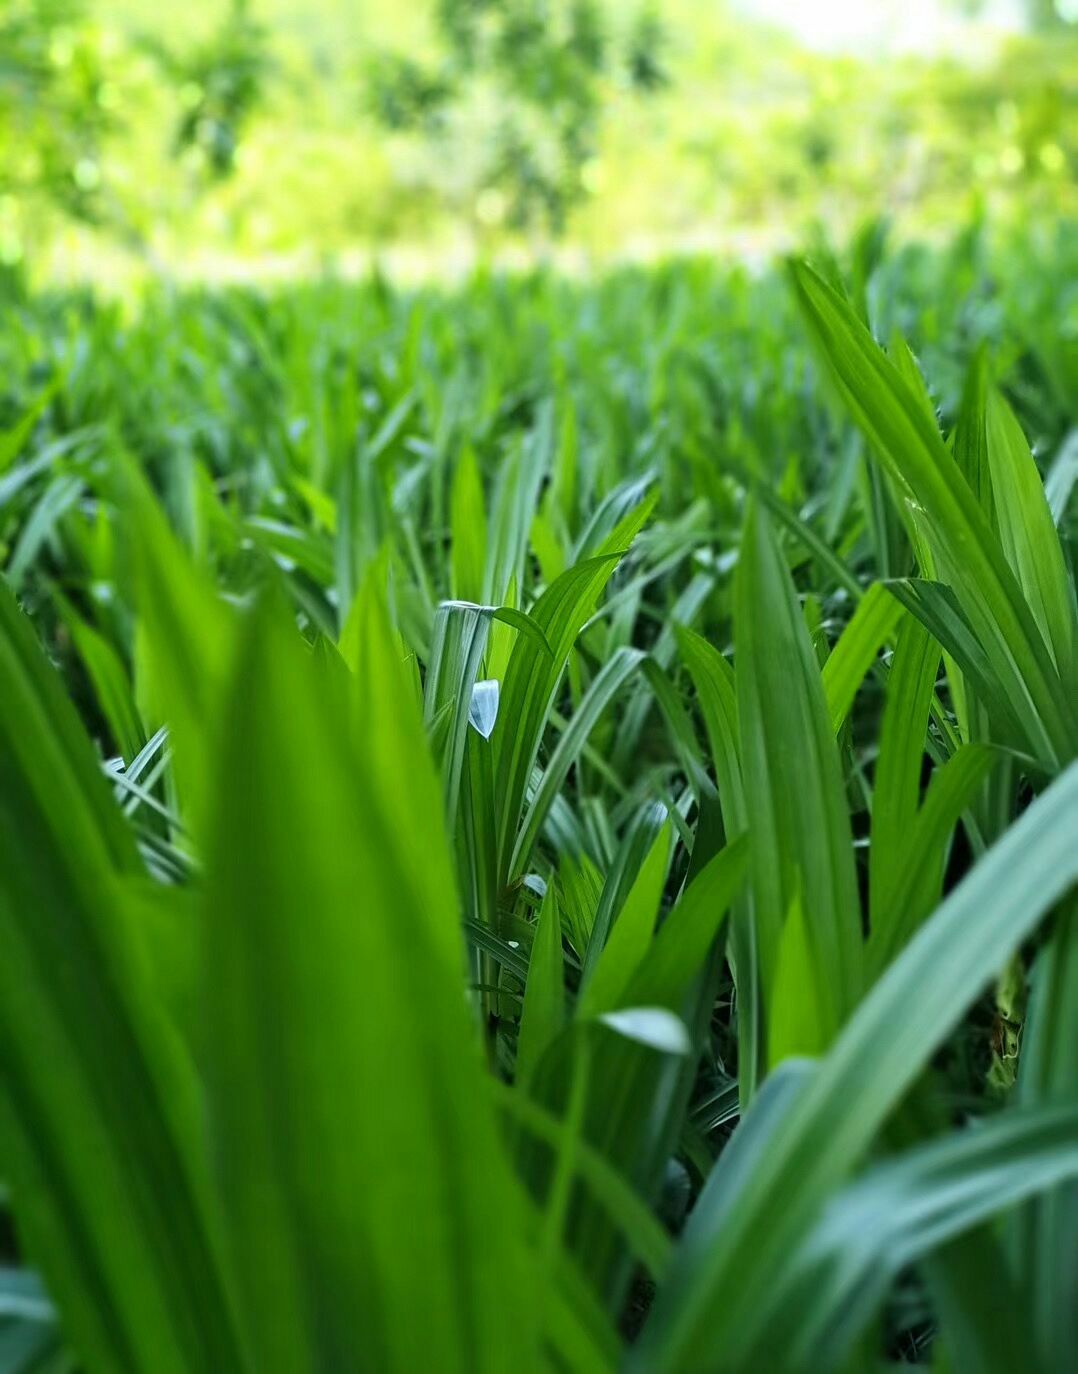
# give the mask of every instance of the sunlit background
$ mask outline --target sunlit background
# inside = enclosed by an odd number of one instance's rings
[[[827,0],[795,5],[773,0],[382,0],[197,0],[164,8],[155,0],[0,0],[0,262],[44,277],[118,280],[147,269],[185,276],[281,278],[324,268],[356,272],[375,260],[406,273],[454,272],[488,255],[511,261],[552,254],[568,264],[716,248],[760,259],[820,229],[844,236],[871,215],[886,215],[900,232],[936,235],[977,215],[1028,222],[1073,210],[1078,146],[1078,51],[1073,0]]]

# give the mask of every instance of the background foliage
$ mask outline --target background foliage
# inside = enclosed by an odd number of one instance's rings
[[[196,0],[162,24],[144,0],[111,4],[5,1],[0,16],[9,31],[0,97],[6,188],[0,203],[0,251],[8,261],[24,258],[30,243],[56,272],[119,264],[117,241],[175,269],[270,273],[382,247],[415,266],[527,241],[533,250],[559,230],[576,249],[603,256],[720,244],[757,255],[792,245],[815,222],[846,234],[867,214],[889,213],[904,229],[935,232],[977,207],[1010,219],[1074,210],[1077,43],[1070,25],[1002,38],[972,28],[964,44],[945,54],[834,55],[811,50],[733,9],[692,0],[628,10],[599,3],[374,4],[360,12],[338,0],[314,0],[302,10],[271,0],[219,4]],[[57,205],[109,228],[109,233],[68,232],[46,208]]]

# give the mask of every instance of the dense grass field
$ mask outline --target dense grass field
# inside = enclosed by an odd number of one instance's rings
[[[702,260],[623,270],[586,284],[543,273],[407,292],[379,279],[258,291],[150,289],[133,303],[0,284],[0,1239],[0,1370],[141,1374],[865,1372],[915,1362],[952,1374],[1056,1374],[1078,1367],[1078,625],[1073,575],[1078,467],[1078,237],[1064,226],[1000,244],[980,226],[945,247],[888,249],[879,230],[760,275]]]

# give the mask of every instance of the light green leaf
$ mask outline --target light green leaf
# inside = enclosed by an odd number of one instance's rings
[[[1078,680],[1078,614],[1075,607],[1075,595],[1038,469],[1014,413],[997,391],[988,394],[986,417],[986,449],[995,500],[994,507],[1003,550],[1019,581],[1064,682]]]
[[[827,1048],[825,1023],[818,996],[819,972],[814,965],[801,898],[796,894],[782,930],[768,1028],[769,1060],[774,1066],[791,1057],[815,1056]]]
[[[456,599],[479,601],[483,592],[484,569],[487,553],[487,525],[483,494],[477,461],[471,446],[465,446],[454,470],[450,501],[452,593]]]
[[[914,618],[908,615],[901,625],[888,679],[873,790],[871,846],[869,860],[870,928],[874,933],[880,928],[896,877],[909,867],[906,845],[919,807],[922,765],[926,747],[930,709],[940,658],[939,642]]]
[[[778,544],[762,512],[750,508],[737,575],[735,622],[738,638],[736,673],[740,750],[748,824],[752,842],[754,908],[765,1006],[774,995],[782,926],[798,894],[803,901],[823,1034],[830,1041],[859,996],[861,980],[860,910],[853,863],[852,836],[838,754],[815,657]]]
[[[539,1058],[561,1029],[565,1020],[564,966],[560,917],[554,883],[550,881],[540,910],[528,965],[525,994],[517,1048],[516,1073],[518,1082],[527,1083]]]
[[[875,583],[867,591],[831,652],[822,670],[822,681],[833,730],[837,734],[849,713],[857,691],[882,648],[890,639],[902,614],[902,607],[884,583]]]
[[[586,963],[578,1007],[578,1016],[592,1017],[617,1007],[649,948],[663,893],[671,854],[673,829],[668,819],[658,831],[625,899],[615,918],[610,934],[595,963],[593,975],[588,979],[588,967]]]

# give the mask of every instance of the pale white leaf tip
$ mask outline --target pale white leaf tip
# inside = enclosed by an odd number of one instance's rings
[[[485,680],[474,683],[469,710],[469,722],[484,739],[489,739],[497,719],[500,697],[500,685],[498,680]]]
[[[618,1010],[601,1015],[598,1020],[625,1037],[664,1053],[686,1055],[691,1052],[691,1042],[688,1031],[681,1019],[667,1009],[659,1007],[639,1007]]]

